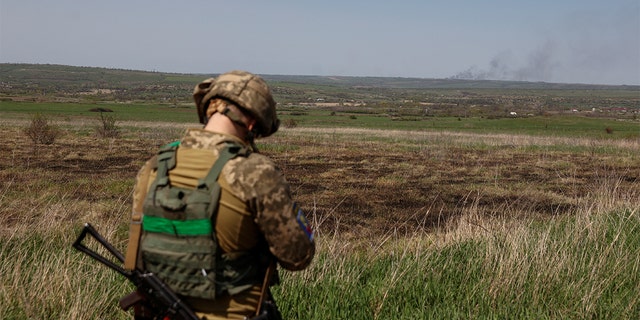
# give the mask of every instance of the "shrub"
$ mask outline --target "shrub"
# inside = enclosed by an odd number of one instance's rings
[[[100,112],[100,123],[98,127],[96,127],[96,133],[99,137],[104,138],[113,138],[118,137],[120,133],[118,128],[116,124],[116,120],[114,116],[106,115],[102,112]]]
[[[297,127],[298,124],[296,120],[294,119],[288,118],[290,119],[285,119],[283,122],[283,126],[286,128],[293,128]]]
[[[58,137],[63,133],[58,126],[52,125],[49,122],[45,117],[38,113],[31,117],[31,121],[29,127],[24,129],[25,134],[32,140],[34,144],[43,144],[48,145],[53,144]]]

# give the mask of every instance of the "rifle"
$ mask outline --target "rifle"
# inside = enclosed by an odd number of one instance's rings
[[[264,278],[260,296],[256,313],[253,317],[247,319],[252,320],[282,320],[282,316],[274,300],[270,290],[270,284],[272,283],[273,277],[276,273],[277,266],[277,262],[274,257],[270,257],[270,262],[265,274],[265,278]]]
[[[122,263],[124,262],[124,256],[105,239],[89,223],[85,223],[84,227],[81,233],[73,244],[74,248],[88,255],[103,264],[121,274],[134,284],[137,290],[121,299],[119,302],[120,307],[126,311],[135,305],[142,302],[149,306],[151,310],[150,319],[200,320],[191,309],[188,305],[184,303],[181,299],[154,274],[136,269],[129,271],[105,257],[90,249],[82,243],[87,234],[91,235],[97,241]]]

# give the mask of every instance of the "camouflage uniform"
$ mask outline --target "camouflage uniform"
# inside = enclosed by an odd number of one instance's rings
[[[274,256],[282,267],[289,270],[300,270],[309,266],[315,251],[315,247],[310,230],[297,216],[299,210],[292,199],[289,186],[280,170],[266,156],[256,153],[251,153],[248,157],[239,156],[231,160],[224,166],[218,181],[221,187],[219,206],[215,227],[219,247],[224,253],[245,252],[262,246]],[[233,142],[249,147],[246,143],[234,136],[197,129],[189,129],[181,140],[177,153],[177,166],[168,173],[173,186],[187,188],[195,188],[199,178],[206,176],[226,142]],[[262,287],[261,282],[237,294],[225,294],[214,301],[191,298],[184,298],[200,316],[205,316],[209,319],[241,319],[255,314]],[[141,212],[141,205],[151,184],[155,178],[155,156],[145,164],[138,174],[134,191],[134,211]]]

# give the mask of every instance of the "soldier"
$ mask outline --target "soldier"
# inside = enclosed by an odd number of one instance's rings
[[[200,121],[205,128],[188,130],[180,141],[166,146],[158,155],[147,162],[138,174],[134,191],[132,230],[137,216],[142,218],[142,233],[138,244],[133,230],[128,252],[137,247],[135,259],[138,266],[157,275],[204,319],[250,319],[271,306],[269,319],[280,317],[270,296],[269,285],[277,281],[277,274],[269,280],[276,262],[287,270],[302,270],[310,264],[315,252],[313,233],[302,211],[292,199],[289,186],[282,173],[271,160],[257,152],[253,139],[269,136],[277,131],[279,124],[276,114],[275,103],[268,87],[261,77],[242,71],[232,71],[215,78],[207,79],[195,87],[193,94]],[[137,318],[144,318],[143,312],[138,309]]]

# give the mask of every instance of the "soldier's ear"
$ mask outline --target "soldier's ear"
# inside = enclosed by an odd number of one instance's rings
[[[250,118],[250,119],[247,124],[247,128],[249,131],[253,131],[254,127],[255,129],[256,122],[255,118]]]

